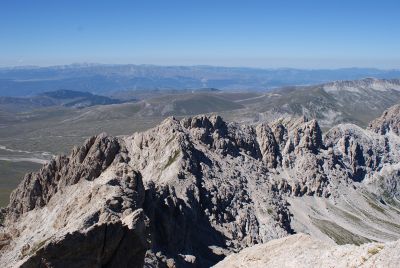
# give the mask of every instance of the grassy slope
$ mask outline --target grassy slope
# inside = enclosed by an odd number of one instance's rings
[[[278,91],[267,93],[264,97],[246,100],[240,103],[244,105],[254,112],[268,112],[272,111],[291,114],[302,115],[306,110],[307,116],[319,119],[322,124],[325,116],[333,112],[339,114],[340,117],[331,122],[325,122],[328,128],[336,124],[344,122],[354,123],[362,127],[364,127],[372,120],[381,115],[384,110],[391,106],[400,102],[400,92],[396,91],[380,91],[368,90],[364,92],[327,92],[319,86],[314,86],[301,89],[287,88]]]
[[[47,151],[55,154],[68,153],[73,145],[81,144],[83,140],[93,135],[105,132],[111,135],[127,135],[153,127],[169,115],[186,116],[203,113],[217,112],[243,108],[240,104],[219,97],[213,94],[198,93],[200,94],[179,94],[163,96],[138,103],[130,103],[115,105],[99,106],[78,110],[62,108],[54,108],[22,113],[17,114],[17,120],[10,121],[0,120],[0,125],[4,126],[0,131],[0,144],[9,148],[31,151]],[[173,107],[168,109],[163,109],[167,106]]]
[[[15,189],[22,179],[24,175],[29,172],[34,171],[40,168],[41,166],[40,164],[29,162],[17,162],[1,161],[0,159],[0,171],[1,169],[0,178],[0,207],[6,206],[9,201],[9,196],[12,190]]]

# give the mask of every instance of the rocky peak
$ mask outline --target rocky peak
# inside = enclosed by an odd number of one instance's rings
[[[114,138],[104,134],[88,139],[83,146],[74,148],[69,156],[57,157],[39,171],[27,175],[12,195],[6,214],[5,226],[0,232],[0,245],[6,244],[0,259],[13,264],[19,261],[38,267],[43,258],[53,264],[60,260],[71,260],[62,253],[62,248],[73,248],[72,253],[83,257],[86,266],[143,265],[132,260],[143,260],[144,252],[148,247],[147,234],[151,232],[152,245],[146,256],[146,262],[154,266],[166,267],[211,266],[230,253],[258,243],[262,243],[291,234],[297,228],[288,202],[299,199],[302,207],[314,202],[340,202],[343,190],[356,192],[358,188],[376,181],[391,184],[384,190],[397,191],[400,154],[400,142],[396,135],[383,135],[348,124],[335,127],[322,136],[318,121],[304,118],[283,118],[267,124],[245,125],[224,122],[222,117],[201,115],[180,120],[170,117],[153,129],[126,137]],[[317,222],[325,220],[311,218],[304,214],[300,219]],[[330,227],[328,235],[343,229]],[[76,253],[81,246],[89,250]],[[310,223],[313,229],[318,228],[317,224]],[[117,263],[128,258],[128,263]],[[33,228],[26,228],[31,221]],[[89,261],[96,254],[94,263]],[[30,240],[36,243],[28,246]]]
[[[145,191],[140,173],[127,164],[127,152],[122,142],[115,138],[102,134],[87,140],[83,146],[74,148],[69,157],[58,157],[45,166],[38,172],[28,174],[13,193],[6,214],[5,226],[0,229],[0,262],[6,267],[143,267],[145,254],[150,245],[148,220],[143,210]]]
[[[379,91],[394,90],[400,90],[400,79],[385,79],[367,78],[359,80],[355,80],[345,81],[347,80],[333,82],[323,85],[323,88],[328,91],[348,91],[357,92],[361,90],[375,90]]]
[[[273,131],[268,125],[264,123],[257,126],[256,128],[256,132],[258,143],[259,144],[263,162],[267,165],[268,168],[276,168],[280,160],[280,155],[279,144],[276,139]],[[280,131],[284,132],[284,128],[280,129],[278,127],[276,133],[279,141],[283,141],[283,135]]]
[[[369,124],[368,129],[369,129],[375,132],[383,135],[388,133],[391,132],[395,133],[396,135],[400,135],[400,105],[395,105],[384,112],[382,116],[374,120]]]
[[[325,148],[324,147],[322,139],[322,133],[318,123],[315,119],[310,121],[306,121],[301,127],[295,129],[294,134],[294,141],[293,141],[295,146],[298,146],[299,149],[307,149],[311,151],[313,153],[317,153],[319,149]]]
[[[67,186],[75,184],[82,180],[86,180],[90,181],[96,179],[113,162],[120,151],[122,146],[116,138],[110,137],[103,133],[97,136],[92,137],[85,141],[84,145],[73,149],[70,156],[59,156],[53,159],[42,167],[38,172],[28,173],[15,191],[11,194],[10,201],[8,208],[11,213],[7,214],[14,218],[21,214],[36,208],[45,206],[54,194]],[[119,160],[117,161],[123,161],[122,153]]]
[[[199,115],[201,116],[197,116],[186,118],[181,121],[182,125],[186,128],[203,128],[211,132],[218,131],[222,133],[226,132],[227,129],[227,125],[225,121],[218,115],[213,115],[209,116],[203,115]]]

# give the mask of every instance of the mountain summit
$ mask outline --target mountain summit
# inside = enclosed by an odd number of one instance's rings
[[[69,156],[58,156],[36,172],[27,174],[16,190],[12,193],[10,203],[2,213],[4,221],[0,231],[0,261],[10,266],[28,267],[45,265],[49,267],[69,266],[140,267],[144,263],[160,267],[212,266],[228,255],[253,245],[266,242],[300,232],[306,233],[329,244],[361,244],[373,241],[387,242],[400,239],[399,210],[400,139],[395,127],[396,119],[387,119],[388,115],[398,118],[390,109],[367,130],[351,124],[338,125],[323,134],[317,121],[303,117],[297,118],[286,117],[267,124],[247,125],[225,122],[219,115],[196,116],[180,120],[170,117],[154,128],[144,132],[117,138],[102,134],[87,140],[82,146],[74,148]]]

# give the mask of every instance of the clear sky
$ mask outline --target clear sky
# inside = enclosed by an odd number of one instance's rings
[[[321,68],[358,67],[400,68],[400,1],[380,0],[372,1],[342,0],[279,0],[273,1],[241,0],[187,0],[183,1],[167,0],[154,1],[150,0],[135,1],[45,0],[1,0],[0,5],[0,66],[21,65],[52,65],[85,62],[178,65],[193,65],[202,64],[230,66]]]

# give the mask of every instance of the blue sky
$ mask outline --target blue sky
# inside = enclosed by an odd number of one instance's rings
[[[0,4],[0,66],[21,65],[52,65],[82,62],[178,65],[191,65],[202,64],[230,66],[320,68],[359,67],[400,68],[400,1],[358,1],[354,0],[318,1],[285,0],[277,1],[194,0],[178,1],[171,0],[157,1],[148,0],[138,1],[87,1],[3,0]]]

